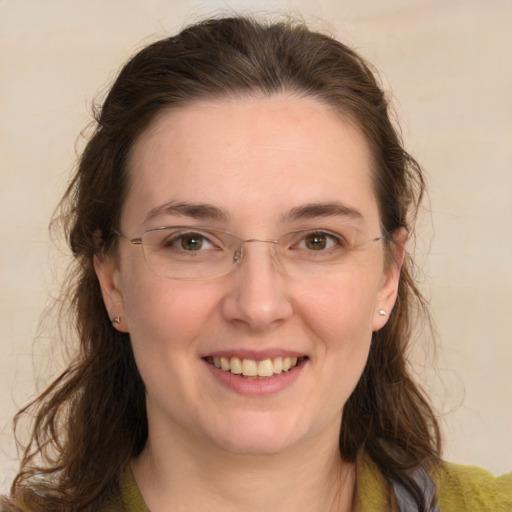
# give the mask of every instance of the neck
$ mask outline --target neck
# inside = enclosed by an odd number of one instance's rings
[[[196,439],[185,442],[175,442],[168,438],[157,444],[149,442],[140,457],[132,462],[132,468],[139,488],[150,511],[157,512],[167,510],[171,502],[173,511],[203,510],[206,502],[210,512],[252,512],[264,510],[293,510],[297,512],[350,512],[353,508],[355,481],[354,464],[342,462],[338,448],[338,435],[307,440],[301,445],[275,455],[255,456],[233,454],[211,446],[206,447]]]

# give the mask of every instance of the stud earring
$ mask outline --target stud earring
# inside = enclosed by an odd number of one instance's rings
[[[121,321],[121,317],[119,316],[117,316],[111,319],[111,323],[114,325],[115,324],[119,324]]]
[[[379,315],[384,316],[387,314],[385,310],[381,309],[378,310]]]

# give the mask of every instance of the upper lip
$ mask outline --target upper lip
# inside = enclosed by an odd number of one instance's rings
[[[203,358],[210,357],[223,357],[227,358],[236,357],[240,359],[250,359],[258,361],[269,359],[273,359],[277,357],[307,357],[305,353],[297,351],[276,348],[274,349],[259,350],[239,349],[234,349],[218,350],[204,354]]]

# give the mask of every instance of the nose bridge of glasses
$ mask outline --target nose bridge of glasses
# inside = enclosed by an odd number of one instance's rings
[[[278,242],[278,240],[274,239],[264,239],[252,238],[250,239],[242,240],[241,246],[247,243],[259,242],[266,243],[277,244]]]
[[[242,258],[244,253],[243,251],[244,245],[249,243],[260,242],[275,245],[276,247],[279,242],[277,239],[267,239],[252,238],[248,239],[240,239],[239,244],[235,251],[233,258],[233,263],[239,263]]]

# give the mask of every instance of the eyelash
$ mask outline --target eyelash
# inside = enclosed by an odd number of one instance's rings
[[[324,239],[325,238],[326,247],[322,247],[322,251],[326,251],[333,248],[332,246],[328,247],[330,243],[336,245],[334,246],[342,247],[346,245],[345,241],[341,235],[336,235],[332,233],[325,231],[313,231],[305,234],[299,241],[296,245],[300,245],[303,243],[307,244],[307,239],[313,237]],[[315,249],[309,247],[312,251]]]
[[[345,247],[347,244],[343,236],[338,234],[323,230],[315,230],[317,231],[306,232],[298,241],[291,244],[289,248],[296,249],[308,249],[313,252],[324,252],[337,247]],[[206,249],[202,245],[207,244],[213,247],[221,247],[223,243],[216,243],[212,241],[212,237],[197,231],[189,231],[181,233],[172,234],[165,238],[161,243],[161,247],[166,248],[177,248],[181,250],[187,251],[182,242],[188,238],[192,240],[197,239],[199,242],[199,248],[195,250],[193,249],[187,249],[191,252],[199,252]],[[316,237],[320,239],[320,250],[317,251],[315,247],[306,247],[308,238]],[[325,239],[325,246],[322,247],[322,239]]]
[[[200,240],[201,244],[201,248],[205,242],[213,246],[217,245],[212,242],[209,237],[204,234],[197,232],[191,231],[177,234],[173,234],[166,238],[162,243],[162,247],[176,247],[180,245],[179,249],[186,250],[183,246],[183,241],[187,238]],[[189,252],[194,252],[193,250]]]

